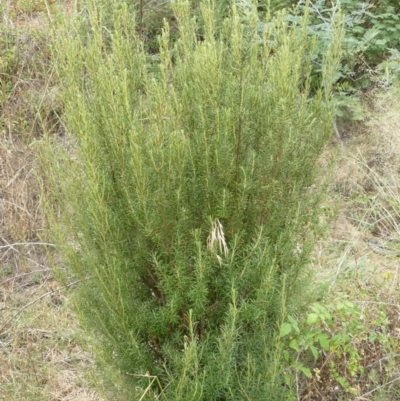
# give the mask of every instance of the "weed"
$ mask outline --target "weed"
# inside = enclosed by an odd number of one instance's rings
[[[295,381],[298,393],[305,399],[314,392],[323,395],[324,399],[333,399],[341,394],[355,395],[359,396],[365,390],[364,383],[369,381],[368,377],[377,373],[371,372],[371,368],[392,345],[388,333],[390,322],[383,306],[372,310],[362,309],[353,302],[349,301],[349,295],[336,294],[336,298],[326,304],[316,303],[312,304],[304,322],[289,316],[281,328],[281,336],[283,340],[283,353],[288,365],[285,378],[287,384],[291,385]],[[303,374],[309,379],[309,386],[304,389],[304,382],[298,376],[299,372]]]

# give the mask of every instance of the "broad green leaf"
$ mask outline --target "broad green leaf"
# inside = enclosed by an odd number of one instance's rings
[[[298,334],[300,333],[299,326],[298,328],[298,323],[293,317],[289,315],[288,318],[289,322],[291,323],[292,327],[296,332]]]
[[[285,374],[284,377],[285,384],[288,386],[290,386],[292,382],[292,378],[291,375],[287,374]]]
[[[289,323],[284,323],[281,328],[280,335],[280,337],[283,337],[289,334],[292,330],[292,325]]]
[[[289,347],[293,349],[298,352],[300,351],[299,345],[296,339],[292,339],[289,344]]]
[[[284,358],[286,362],[289,362],[290,357],[289,356],[289,352],[286,350],[284,350],[283,353]]]
[[[327,334],[323,333],[318,336],[318,340],[321,346],[325,351],[329,351],[330,347],[329,340]]]
[[[342,310],[344,307],[345,306],[344,303],[340,302],[339,302],[336,307],[338,311],[339,310]]]
[[[302,365],[301,364],[298,368],[303,374],[309,378],[312,378],[312,374],[309,368],[306,367]]]
[[[307,323],[308,326],[310,326],[314,324],[318,321],[318,314],[314,313],[309,313],[311,314],[308,314],[306,323]]]
[[[319,355],[319,353],[316,347],[314,346],[310,346],[310,349],[312,353],[315,360],[317,360]]]

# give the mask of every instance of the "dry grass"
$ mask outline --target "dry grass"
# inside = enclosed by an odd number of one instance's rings
[[[375,265],[374,275],[381,275],[388,271],[394,275],[386,284],[391,291],[395,293],[398,286],[398,260],[392,257],[379,254],[371,249],[367,239],[374,238],[379,242],[394,249],[400,245],[400,229],[399,222],[400,200],[400,172],[398,168],[400,161],[400,107],[398,106],[399,92],[393,91],[389,93],[375,94],[373,108],[368,109],[369,118],[363,123],[361,130],[349,138],[347,142],[348,157],[340,162],[335,171],[335,176],[330,194],[333,199],[339,199],[341,204],[338,217],[333,226],[327,240],[328,246],[334,246],[349,255],[347,269],[356,270],[364,264]]]
[[[366,103],[366,118],[361,124],[352,126],[343,132],[347,156],[338,161],[329,194],[331,201],[327,202],[327,207],[338,206],[337,216],[315,252],[314,264],[315,270],[321,281],[329,283],[328,292],[324,301],[327,305],[339,293],[344,294],[360,308],[362,319],[358,333],[352,337],[351,345],[361,356],[359,364],[363,372],[352,377],[349,373],[345,354],[338,357],[331,352],[324,353],[315,366],[318,372],[308,384],[302,396],[301,400],[394,400],[400,399],[400,370],[398,366],[400,343],[400,308],[399,285],[400,225],[400,118],[399,93],[395,90],[387,92],[376,92]],[[352,393],[344,392],[329,372],[329,364],[332,360],[343,378],[349,381]],[[337,321],[335,330],[340,330],[348,322]],[[371,249],[371,241],[379,245],[379,249]]]
[[[82,377],[84,372],[93,365],[90,354],[83,349],[77,336],[79,332],[75,317],[68,309],[68,295],[51,277],[50,255],[54,252],[52,247],[42,242],[43,228],[44,221],[40,207],[40,192],[35,175],[37,171],[37,154],[17,136],[4,134],[0,147],[0,157],[2,161],[0,173],[1,192],[0,205],[0,353],[0,400],[14,401],[31,400],[100,400],[95,392],[89,388]]]
[[[68,307],[68,294],[50,277],[55,253],[51,244],[47,244],[44,230],[45,222],[40,204],[41,192],[38,182],[38,157],[34,142],[40,139],[44,125],[49,132],[58,131],[57,106],[52,93],[55,89],[50,68],[50,53],[48,47],[48,5],[53,2],[7,1],[3,6],[2,24],[0,30],[0,289],[0,401],[67,400],[93,401],[101,399],[89,385],[84,377],[93,365],[90,352],[82,347],[76,320]]]

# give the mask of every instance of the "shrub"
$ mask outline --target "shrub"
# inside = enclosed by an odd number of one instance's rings
[[[216,28],[213,7],[201,2],[202,33],[199,37],[196,22],[191,16],[189,4],[180,1],[173,5],[180,37],[171,46],[168,24],[163,30],[157,59],[145,53],[132,16],[124,5],[115,8],[112,31],[103,28],[102,17],[93,1],[88,3],[87,18],[64,31],[57,47],[58,68],[63,85],[64,117],[68,132],[68,146],[51,140],[44,161],[50,185],[49,205],[58,212],[49,214],[68,274],[79,280],[74,299],[83,324],[100,345],[102,359],[121,376],[113,396],[123,399],[154,399],[154,393],[167,400],[282,400],[283,395],[279,330],[287,310],[302,299],[303,279],[318,222],[322,185],[314,186],[317,160],[330,137],[333,111],[330,96],[333,76],[338,65],[340,32],[333,28],[332,45],[325,53],[322,86],[310,96],[310,60],[316,43],[307,33],[306,24],[288,26],[284,15],[267,22],[260,33],[256,11],[250,10],[243,19],[234,9],[223,25]]]

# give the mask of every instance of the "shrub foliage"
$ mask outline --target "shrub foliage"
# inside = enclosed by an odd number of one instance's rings
[[[339,61],[340,31],[334,26],[331,45],[324,54],[322,87],[310,94],[310,70],[315,41],[306,30],[306,17],[301,25],[289,24],[283,14],[260,25],[255,11],[239,14],[234,6],[221,26],[216,27],[212,4],[200,3],[201,19],[192,17],[190,3],[179,1],[173,5],[179,36],[171,45],[168,23],[160,37],[158,56],[146,54],[132,14],[120,3],[114,5],[113,30],[104,28],[101,10],[91,3],[76,23],[60,35],[58,66],[62,83],[67,142],[50,141],[47,154],[50,189],[49,202],[58,212],[49,214],[67,271],[79,281],[74,299],[83,322],[101,347],[104,361],[122,376],[118,392],[125,399],[154,399],[154,393],[167,400],[282,400],[282,389],[279,329],[292,300],[298,300],[318,218],[322,186],[314,186],[317,160],[331,135],[332,114],[331,83]]]

